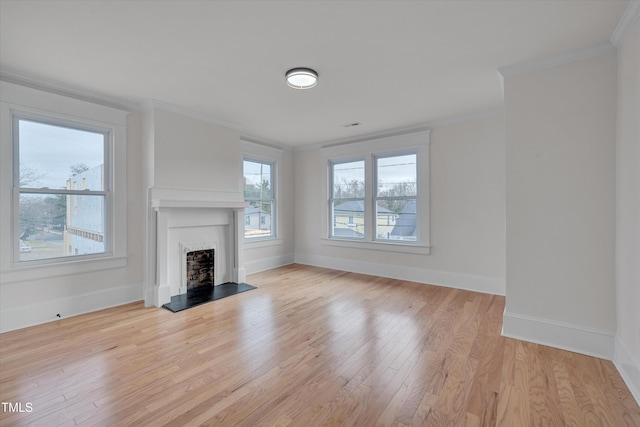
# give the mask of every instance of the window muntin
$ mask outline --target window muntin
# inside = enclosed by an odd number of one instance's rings
[[[354,161],[330,162],[330,175],[331,179],[329,203],[329,209],[331,218],[330,237],[357,239],[365,238],[367,223],[365,213],[365,160],[355,160]]]
[[[376,193],[374,198],[376,211],[375,218],[375,239],[385,241],[417,242],[417,197],[418,193],[417,166],[417,153],[406,153],[408,154],[375,157],[375,183]]]
[[[418,149],[410,149],[407,151],[381,154],[371,153],[358,160],[329,160],[329,238],[384,242],[391,243],[417,244],[419,240],[418,212],[417,211],[419,195],[418,182]]]
[[[245,239],[255,239],[275,237],[275,215],[274,174],[274,163],[244,159],[243,164],[244,188],[244,195],[245,201],[249,202],[249,207],[245,208],[244,229],[244,235]]]
[[[63,123],[48,119],[14,116],[15,159],[14,178],[17,235],[14,259],[20,262],[34,262],[59,258],[103,254],[109,251],[111,243],[108,238],[110,187],[108,172],[110,161],[110,132],[82,125]]]

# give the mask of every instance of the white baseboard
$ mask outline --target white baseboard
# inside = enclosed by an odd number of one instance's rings
[[[296,253],[295,258],[296,263],[371,275],[428,284],[498,295],[505,295],[506,282],[504,278],[491,277],[425,269],[387,264],[376,263],[331,257]]]
[[[254,260],[247,260],[245,257],[245,268],[248,275],[260,272],[287,265],[294,263],[294,253],[286,254]]]
[[[640,361],[629,352],[624,344],[623,344],[616,335],[615,342],[614,363],[620,374],[637,402],[640,406]]]
[[[53,321],[128,303],[143,300],[142,284],[131,284],[131,285],[116,287],[70,297],[56,299],[22,306],[8,308],[0,310],[0,332],[6,332]]]
[[[502,335],[508,337],[545,345],[583,354],[609,360],[613,360],[614,350],[614,337],[612,333],[590,329],[577,325],[554,321],[516,313],[511,313],[504,310]]]

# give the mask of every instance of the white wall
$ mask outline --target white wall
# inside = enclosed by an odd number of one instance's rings
[[[433,128],[430,139],[430,232],[431,254],[427,255],[387,252],[389,251],[346,248],[327,245],[322,235],[323,225],[327,220],[322,212],[324,202],[321,190],[324,186],[322,168],[326,167],[318,148],[294,152],[295,202],[295,240],[296,262],[360,272],[499,294],[504,294],[505,251],[504,206],[504,122],[501,116],[486,119]]]
[[[615,362],[636,399],[640,403],[640,20],[635,25],[618,48],[618,96],[616,201],[617,216],[616,229],[616,289],[617,323]]]
[[[240,136],[238,131],[166,110],[161,108],[155,108],[153,112],[154,116],[154,169],[153,186],[163,188],[196,189],[231,191],[242,191],[241,181],[242,169],[239,146]]]
[[[504,83],[506,118],[506,224],[507,228],[506,303],[503,331],[505,335],[611,359],[616,318],[614,272],[615,220],[616,52],[611,48],[611,53],[567,64],[505,77]]]

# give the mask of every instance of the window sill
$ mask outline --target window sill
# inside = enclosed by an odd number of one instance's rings
[[[244,239],[244,244],[247,249],[267,247],[279,245],[283,244],[283,238],[273,237],[272,238],[250,239]]]
[[[46,264],[30,265],[15,265],[9,269],[1,271],[2,283],[10,283],[46,279],[51,277],[55,277],[89,273],[104,270],[122,268],[127,265],[127,256],[120,256],[116,257],[108,257],[79,260],[61,261]]]
[[[331,238],[323,238],[322,241],[324,245],[350,248],[392,252],[425,255],[429,255],[431,247],[422,245],[385,242],[375,241],[377,242],[351,240]]]

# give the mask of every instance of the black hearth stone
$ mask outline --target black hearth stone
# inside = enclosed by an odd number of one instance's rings
[[[257,287],[243,283],[239,283],[229,282],[216,286],[201,286],[187,291],[187,293],[171,297],[171,302],[163,305],[163,307],[175,313],[193,307],[209,302],[254,289]]]

